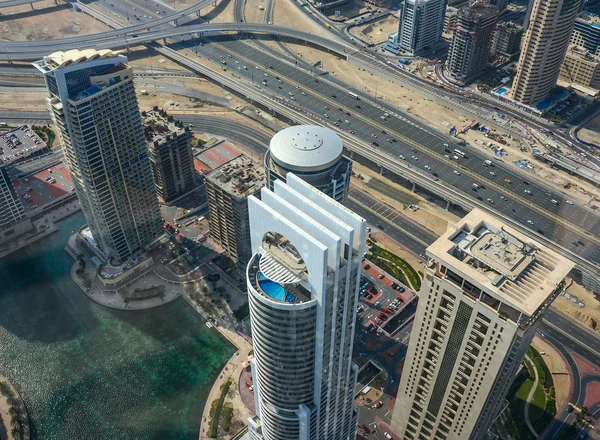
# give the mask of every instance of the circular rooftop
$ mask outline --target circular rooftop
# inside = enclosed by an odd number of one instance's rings
[[[280,166],[293,171],[316,171],[328,169],[342,158],[343,149],[342,141],[335,132],[327,128],[310,125],[299,125],[284,129],[275,134],[270,142],[270,156]]]

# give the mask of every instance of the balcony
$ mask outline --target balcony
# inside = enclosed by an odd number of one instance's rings
[[[274,266],[276,262],[269,262],[270,273],[272,271],[277,275],[277,279],[282,279],[283,281],[278,282],[265,275],[261,270],[262,260],[260,255],[256,253],[248,270],[248,279],[256,291],[265,297],[282,303],[297,304],[303,303],[311,300],[311,292],[302,286],[299,278],[295,277],[293,273],[289,273],[281,272],[286,269],[282,266],[278,271]]]

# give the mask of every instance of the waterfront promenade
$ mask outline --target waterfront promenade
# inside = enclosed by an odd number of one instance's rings
[[[29,417],[26,407],[23,400],[18,392],[10,382],[4,377],[0,375],[0,440],[29,440],[31,437]],[[16,411],[20,414],[22,419],[23,436],[13,436],[11,421],[14,416],[10,407],[15,407]]]

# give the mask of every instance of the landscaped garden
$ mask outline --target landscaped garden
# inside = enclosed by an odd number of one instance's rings
[[[413,267],[408,264],[405,260],[375,244],[369,240],[368,242],[370,252],[366,256],[367,259],[404,284],[416,291],[420,290],[421,282],[421,277]]]

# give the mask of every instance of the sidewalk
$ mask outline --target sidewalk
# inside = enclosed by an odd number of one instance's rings
[[[13,435],[12,437],[11,418],[9,411],[11,405],[8,398],[2,394],[0,394],[0,440],[17,440]],[[16,398],[16,406],[22,408],[24,419],[24,432],[23,439],[28,440],[31,438],[30,423],[28,412],[23,400],[18,392],[10,382],[4,377],[0,375],[0,383],[4,383],[7,384],[14,397]]]

